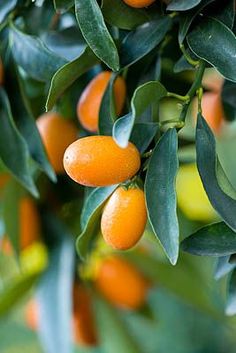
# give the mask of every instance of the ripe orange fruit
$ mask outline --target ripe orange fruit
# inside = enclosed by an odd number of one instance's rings
[[[23,250],[34,242],[40,239],[40,223],[38,211],[34,202],[30,197],[24,197],[20,202],[19,216],[20,224],[20,244],[21,250]]]
[[[64,173],[63,162],[63,156],[66,149],[71,143],[77,139],[77,129],[71,121],[64,119],[56,112],[50,112],[44,114],[37,119],[37,126],[39,130],[42,139],[50,161],[56,173]]]
[[[64,156],[64,167],[68,175],[75,181],[80,184],[93,187],[98,186],[105,186],[123,182],[136,174],[140,167],[140,155],[136,147],[130,142],[126,148],[122,148],[118,146],[111,136],[91,136],[82,138],[71,144],[67,149]]]
[[[25,316],[26,323],[29,328],[34,331],[36,331],[38,327],[38,308],[37,304],[35,300],[32,300],[27,304]]]
[[[105,71],[100,73],[94,78],[88,84],[80,97],[77,107],[77,115],[80,122],[83,127],[89,131],[93,132],[97,132],[98,128],[99,112],[102,100],[104,94],[110,79],[112,73],[108,71]],[[122,77],[118,76],[115,81],[113,88],[115,101],[116,110],[117,116],[121,113],[125,101],[126,91],[126,87],[124,79]]]
[[[132,7],[137,8],[141,8],[146,7],[150,5],[156,1],[154,0],[123,0],[126,4]]]
[[[128,190],[120,186],[111,196],[105,206],[101,220],[101,230],[105,241],[114,248],[120,250],[127,250],[134,246],[139,240],[144,232],[147,219],[147,214],[146,209],[144,192],[138,188],[129,188]]]
[[[0,59],[0,85],[3,85],[4,79],[4,73],[3,64],[1,58]]]
[[[10,178],[8,174],[4,173],[1,173],[0,176],[0,191],[4,188],[9,179]]]
[[[34,243],[40,239],[40,221],[38,211],[34,202],[30,197],[23,197],[20,202],[19,207],[19,223],[20,249],[23,250]],[[0,244],[2,250],[4,254],[9,255],[13,253],[12,247],[10,242],[6,236],[4,236]]]
[[[205,119],[215,134],[219,134],[221,130],[224,119],[224,114],[223,107],[221,99],[220,92],[205,92],[203,95],[201,104],[202,110],[202,114]],[[196,116],[197,108],[197,100],[195,100],[193,110],[194,116]]]
[[[119,307],[130,309],[138,309],[144,304],[147,293],[148,288],[148,284],[146,280],[143,276],[134,266],[123,259],[119,257],[114,255],[106,258],[101,262],[97,270],[95,281],[96,286],[100,293],[104,295],[110,302]]]
[[[91,301],[88,290],[84,286],[80,285],[74,285],[74,298],[73,317],[74,339],[77,344],[84,346],[91,346],[96,345],[97,341],[93,319],[91,305]]]

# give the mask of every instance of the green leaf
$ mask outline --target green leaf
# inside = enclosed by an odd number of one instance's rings
[[[134,124],[134,125],[130,139],[131,143],[132,141],[138,149],[141,154],[145,152],[148,147],[156,134],[159,126],[158,123],[153,123],[149,122],[151,123],[140,123]]]
[[[0,25],[4,20],[7,15],[8,15],[11,10],[13,10],[16,5],[17,1],[18,0],[5,0],[0,3]]]
[[[63,13],[67,11],[73,6],[74,2],[74,0],[53,0],[55,10],[59,13]]]
[[[221,279],[224,276],[233,270],[236,266],[235,264],[232,264],[228,261],[230,260],[230,256],[228,254],[227,256],[223,256],[218,258],[217,264],[215,269],[214,278],[217,280]]]
[[[225,80],[222,91],[221,92],[221,96],[224,108],[224,110],[226,118],[227,119],[230,121],[232,121],[236,119],[236,84],[232,82]]]
[[[87,46],[81,55],[77,58],[61,67],[55,74],[52,79],[47,99],[46,106],[47,111],[51,110],[59,97],[62,95],[65,90],[69,87],[83,74],[96,64],[98,60],[92,52]]]
[[[207,312],[214,315],[215,311],[210,294],[209,283],[202,275],[200,270],[199,263],[195,263],[193,258],[182,254],[175,267],[174,267],[151,256],[140,252],[136,253],[133,251],[125,254],[125,257],[144,273],[145,276],[153,283],[164,288],[186,302],[192,305],[196,308]]]
[[[148,13],[145,9],[135,9],[125,4],[123,0],[113,0],[112,7],[110,0],[103,0],[102,5],[102,9],[103,15],[107,23],[116,27],[127,30],[131,30],[142,24],[146,22],[150,19]]]
[[[160,241],[171,263],[176,264],[178,256],[179,246],[179,228],[176,210],[177,206],[176,203],[175,180],[178,167],[177,148],[178,150],[178,138],[176,129],[168,129],[157,144],[150,159],[145,182],[145,191],[148,214],[149,220],[152,226],[154,232]]]
[[[234,23],[235,12],[234,5],[234,0],[226,0],[220,4],[215,2],[209,8],[209,16],[210,16],[220,21],[232,30]]]
[[[100,8],[96,0],[75,0],[75,8],[76,16],[79,26],[84,37],[86,41],[95,54],[109,67],[114,71],[119,71],[119,58],[118,54],[117,49],[104,21],[102,13]]]
[[[234,270],[231,275],[229,281],[228,287],[228,291],[226,307],[225,311],[226,315],[231,316],[235,315],[236,313],[236,270]]]
[[[115,80],[117,76],[118,75],[112,74],[112,76],[107,87],[103,96],[99,112],[99,134],[102,135],[112,135],[112,132],[113,124],[116,118],[115,102],[114,97],[114,89],[113,91],[114,83]]]
[[[28,148],[25,141],[18,131],[13,119],[10,106],[7,95],[4,90],[0,87],[0,104],[1,126],[2,137],[0,140],[0,157],[5,165],[18,181],[34,195],[38,197],[38,193],[31,175],[29,163],[30,163],[30,158]]]
[[[185,251],[195,255],[208,256],[225,256],[230,255],[236,252],[236,233],[231,230],[224,222],[218,222],[201,228],[191,235],[185,239],[181,244],[181,249]]]
[[[32,114],[30,104],[27,96],[25,90],[22,80],[18,72],[16,72],[16,76],[12,77],[12,89],[10,92],[9,98],[12,99],[12,112],[14,117],[17,117],[16,122],[17,127],[19,131],[24,138],[28,146],[29,152],[31,157],[38,165],[49,177],[52,181],[56,181],[56,176],[54,171],[49,161],[43,144]]]
[[[126,328],[124,323],[119,316],[116,310],[108,302],[103,299],[98,295],[94,296],[93,303],[95,315],[97,331],[98,331],[99,341],[101,348],[102,352],[107,353],[141,353],[141,352]]]
[[[189,1],[183,0],[172,0],[168,6],[167,5],[167,10],[172,11],[185,11],[190,9],[198,5],[201,1],[202,0],[187,0]]]
[[[213,2],[215,0],[202,0],[198,6],[187,12],[186,13],[180,14],[180,25],[178,37],[180,43],[182,43],[184,40],[192,23],[196,17],[201,11],[204,7]]]
[[[234,230],[236,230],[236,220],[235,216],[236,212],[236,192],[227,178],[216,154],[216,146],[214,136],[212,132],[203,117],[199,113],[197,122],[196,137],[197,165],[202,182],[211,204],[227,224],[230,227]]]
[[[236,81],[236,38],[232,31],[221,22],[215,19],[211,18],[203,18],[190,34],[187,37],[188,44],[195,55],[205,60],[212,65],[226,78],[232,81]]]
[[[99,230],[100,226],[100,218],[102,209],[106,200],[116,188],[118,185],[111,185],[113,186],[97,188],[91,191],[88,196],[86,200],[82,211],[81,218],[82,233],[78,236],[76,244],[77,250],[80,256],[85,259],[91,246],[92,239],[96,236]]]
[[[79,26],[74,26],[58,31],[51,31],[45,34],[43,38],[45,44],[49,50],[62,57],[69,61],[71,61],[79,57],[82,53],[87,45],[78,27]]]
[[[36,282],[38,279],[40,274],[38,273],[30,273],[32,274],[27,274],[19,276],[16,278],[12,278],[8,285],[5,286],[0,292],[0,316],[7,314],[10,310],[14,309],[15,305],[27,294]]]
[[[17,64],[23,68],[28,75],[35,79],[39,81],[47,82],[60,67],[65,64],[66,60],[56,55],[52,52],[48,50],[41,40],[38,38],[24,33],[20,31],[16,28],[12,26],[10,34],[11,42],[11,48],[13,56]]]
[[[72,351],[71,322],[72,292],[72,287],[74,279],[74,269],[75,263],[74,244],[71,235],[62,223],[52,215],[47,214],[44,220],[45,230],[47,238],[55,238],[56,242],[52,248],[49,257],[49,265],[47,269],[40,279],[36,294],[36,298],[40,313],[39,318],[39,324],[38,331],[41,342],[44,348],[45,352],[52,353],[58,352],[63,353],[68,353]]]
[[[130,32],[124,39],[121,44],[120,53],[120,57],[121,67],[126,67],[131,65],[142,58],[153,50],[161,42],[172,25],[172,21],[170,17],[166,16],[164,17],[160,17],[145,24],[136,28],[136,30]]]
[[[163,85],[157,81],[150,81],[137,88],[134,93],[131,102],[131,113],[128,114],[118,119],[115,123],[113,127],[113,137],[116,141],[118,145],[122,147],[126,147],[128,143],[135,122],[145,111],[151,104],[158,104],[158,101],[165,96],[166,96],[167,92]]]

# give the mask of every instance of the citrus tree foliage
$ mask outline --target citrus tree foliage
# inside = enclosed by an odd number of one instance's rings
[[[103,97],[99,114],[99,135],[111,135],[116,143],[124,149],[130,140],[135,144],[142,156],[142,165],[138,173],[139,182],[144,186],[148,218],[148,232],[157,238],[156,251],[160,252],[160,245],[172,267],[165,261],[138,252],[128,253],[127,257],[144,271],[153,283],[158,282],[197,307],[212,313],[214,309],[205,294],[204,276],[200,275],[195,260],[182,252],[217,257],[216,279],[228,274],[229,280],[226,314],[232,315],[236,313],[235,257],[236,249],[236,181],[235,166],[220,158],[235,153],[235,144],[231,136],[226,143],[216,140],[214,132],[205,118],[201,106],[205,89],[203,77],[209,68],[214,68],[224,79],[221,95],[229,131],[234,124],[236,108],[236,42],[235,5],[233,0],[155,1],[150,7],[139,9],[128,6],[121,0],[35,0],[5,0],[0,3],[0,47],[4,70],[4,84],[0,89],[0,153],[1,171],[10,173],[12,179],[1,197],[1,235],[7,232],[15,251],[19,256],[18,223],[10,214],[16,215],[20,196],[27,192],[38,198],[43,211],[41,217],[49,255],[47,269],[38,283],[38,296],[40,304],[48,316],[48,320],[41,322],[40,336],[46,352],[70,353],[71,349],[69,311],[71,306],[68,302],[63,313],[60,304],[64,297],[70,298],[75,262],[80,263],[90,256],[98,237],[102,210],[105,202],[118,185],[95,188],[84,188],[74,183],[65,175],[56,176],[50,163],[34,120],[45,111],[55,110],[76,121],[76,103],[87,83],[102,70],[109,70],[113,72]],[[210,202],[218,215],[217,222],[183,232],[186,237],[183,241],[181,220],[177,213],[176,179],[179,167],[186,162],[196,162],[199,175]],[[115,310],[96,294],[94,299],[100,328],[101,347],[107,352],[139,352]],[[6,312],[35,282],[44,266],[24,275],[21,281],[6,287],[0,309],[0,314]],[[118,74],[126,80],[127,90],[126,103],[121,115],[117,117],[114,107],[113,85]],[[174,112],[163,118],[161,104],[168,99],[174,99],[175,105]],[[197,103],[194,128],[188,129],[189,110],[194,99]],[[47,287],[51,280],[55,281],[58,292]],[[80,136],[87,136],[89,132],[80,127]],[[76,236],[76,246],[72,247],[69,238]],[[112,324],[116,328],[117,338],[111,330]],[[199,286],[193,281],[193,277],[199,278]],[[67,281],[62,285],[62,279],[68,274]],[[71,260],[64,264],[65,255]],[[20,285],[20,294],[14,294]],[[75,247],[78,255],[75,260]],[[107,331],[105,338],[102,329]]]

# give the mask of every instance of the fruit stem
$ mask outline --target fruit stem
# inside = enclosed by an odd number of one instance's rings
[[[189,102],[190,98],[188,95],[183,96],[172,92],[168,92],[167,95],[167,97],[173,97],[177,99],[185,102]]]
[[[192,59],[188,52],[187,51],[184,46],[184,44],[182,44],[181,43],[180,48],[185,58],[189,64],[193,66],[197,66],[199,65],[199,61],[197,60]]]
[[[198,111],[201,115],[202,113],[202,109],[201,104],[203,93],[203,88],[201,87],[197,90],[198,102]]]
[[[196,72],[195,79],[186,96],[189,96],[189,101],[186,101],[184,105],[183,104],[182,112],[181,112],[179,120],[183,122],[185,122],[186,115],[189,107],[189,105],[192,99],[195,95],[201,88],[202,80],[204,74],[205,68],[205,63],[204,61],[200,61]]]

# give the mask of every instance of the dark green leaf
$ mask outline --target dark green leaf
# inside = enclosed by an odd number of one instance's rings
[[[113,124],[116,118],[115,103],[113,86],[114,88],[114,82],[116,78],[116,74],[113,74],[106,89],[105,93],[104,93],[99,112],[99,134],[104,135],[112,135],[112,132]]]
[[[16,5],[17,1],[18,0],[3,0],[5,1],[1,1],[0,6],[0,25],[3,22],[5,18],[11,10],[13,10]]]
[[[13,56],[18,65],[22,67],[28,75],[39,81],[43,81],[47,82],[60,67],[65,64],[66,60],[56,55],[52,52],[47,49],[39,38],[26,34],[20,31],[13,26],[11,32],[12,52]]]
[[[138,346],[137,347],[133,339],[129,334],[128,330],[125,328],[125,324],[118,315],[117,311],[106,301],[99,296],[97,294],[94,300],[94,307],[95,317],[97,325],[96,326],[98,331],[99,341],[101,346],[102,352],[107,353],[141,353]]]
[[[172,22],[171,18],[167,16],[163,17],[160,17],[145,24],[141,26],[137,27],[137,29],[129,33],[124,39],[121,44],[120,55],[121,67],[126,67],[131,65],[146,55],[150,52],[162,41],[166,34],[169,30],[171,26]]]
[[[62,13],[67,11],[68,10],[73,6],[74,2],[74,0],[53,0],[54,5],[55,9],[58,13]]]
[[[216,280],[218,280],[222,278],[224,276],[230,272],[234,269],[236,265],[234,264],[229,263],[230,257],[228,254],[227,256],[218,257],[220,258],[217,260],[217,264],[215,270],[214,276]]]
[[[212,206],[213,206],[227,224],[234,230],[236,230],[236,220],[235,216],[236,212],[236,193],[226,176],[216,154],[216,148],[214,136],[212,132],[203,117],[199,113],[197,122],[196,139],[197,165],[202,182]]]
[[[14,307],[30,290],[34,284],[35,284],[39,277],[39,273],[33,273],[25,275],[22,275],[14,279],[11,279],[11,282],[4,288],[0,291],[0,316],[2,316],[6,314],[12,309],[14,309]]]
[[[204,7],[213,2],[215,0],[202,0],[198,6],[187,12],[182,14],[180,14],[180,27],[178,37],[180,43],[182,43],[184,40],[192,23],[196,17],[201,11]]]
[[[174,73],[177,73],[188,70],[194,70],[194,67],[190,64],[189,63],[185,58],[186,57],[182,56],[180,58],[175,64],[173,69]]]
[[[222,3],[222,4],[217,3],[213,3],[214,9],[214,11],[213,12],[210,5],[210,10],[209,15],[217,19],[223,23],[228,27],[232,29],[233,27],[235,14],[234,5],[234,0],[227,0],[223,2]]]
[[[81,216],[81,221],[82,233],[78,236],[76,244],[77,250],[79,254],[84,259],[88,253],[89,247],[90,249],[92,239],[96,236],[99,230],[100,226],[100,217],[103,206],[105,201],[111,194],[115,189],[118,185],[113,185],[108,187],[103,187],[94,189],[89,195],[84,205]]]
[[[64,58],[69,61],[71,61],[77,58],[81,55],[84,50],[86,46],[86,43],[78,27],[79,26],[73,26],[60,31],[56,31],[48,32],[43,38],[44,42],[47,47],[56,54]]]
[[[135,122],[145,111],[151,104],[158,104],[159,100],[164,97],[167,93],[166,89],[162,85],[162,84],[157,81],[150,81],[137,88],[134,93],[132,99],[131,104],[131,108],[132,112],[122,117],[116,121],[113,127],[113,136],[117,143],[122,147],[127,146],[133,127]]]
[[[179,258],[178,262],[174,268],[169,264],[159,260],[149,255],[140,252],[136,254],[134,251],[124,254],[135,266],[141,270],[148,279],[153,283],[164,288],[196,308],[207,312],[213,314],[215,313],[214,306],[210,294],[209,287],[209,283],[202,274],[200,268],[199,263],[194,261],[194,257],[184,256],[183,255]],[[198,284],[201,283],[201,286]]]
[[[69,353],[72,349],[71,345],[72,345],[71,315],[72,299],[72,286],[74,279],[74,244],[71,236],[63,224],[52,215],[48,215],[45,219],[46,229],[46,236],[51,238],[53,237],[58,240],[52,249],[49,258],[49,266],[41,278],[37,289],[36,298],[39,308],[39,324],[38,331],[41,342],[44,348],[45,352],[52,353],[58,352],[63,353]]]
[[[47,111],[52,109],[58,98],[62,95],[64,91],[74,83],[77,79],[94,65],[97,63],[97,59],[90,49],[87,46],[80,57],[66,64],[59,69],[55,74],[52,79],[47,99],[46,107]]]
[[[178,150],[178,138],[176,129],[169,129],[161,138],[155,148],[149,162],[145,184],[145,191],[148,214],[149,220],[152,226],[154,232],[160,241],[171,263],[176,264],[178,256],[179,244],[179,230],[176,209],[177,208],[176,203],[175,180],[178,167],[177,148]]]
[[[17,127],[27,143],[28,147],[31,157],[39,166],[49,177],[52,181],[56,181],[56,176],[54,171],[50,163],[49,163],[47,155],[39,133],[34,120],[28,98],[26,94],[24,86],[21,77],[17,72],[17,80],[14,76],[15,82],[12,84],[14,88],[10,95],[10,100],[12,97],[12,112],[15,118],[17,117],[16,121]]]
[[[79,26],[84,37],[90,47],[97,56],[109,67],[114,71],[119,71],[119,58],[118,54],[117,49],[104,21],[101,10],[96,0],[75,0],[75,8],[76,16]]]
[[[227,315],[231,316],[236,314],[236,270],[234,270],[231,275],[229,280],[228,291],[227,301],[226,306],[226,311],[225,309],[226,315]]]
[[[110,0],[103,0],[102,5],[102,11],[105,19],[109,24],[125,30],[131,30],[149,20],[148,12],[143,9],[135,9],[125,4],[123,0],[113,0],[112,7]]]
[[[198,5],[201,1],[202,0],[187,0],[189,1],[183,0],[172,0],[168,6],[167,5],[167,10],[172,11],[185,11],[190,9]]]
[[[6,166],[18,181],[32,193],[37,197],[38,193],[31,175],[29,166],[30,160],[29,152],[25,141],[17,129],[12,116],[11,109],[7,96],[4,90],[0,88],[0,104],[1,126],[2,137],[0,140],[0,157]]]
[[[187,40],[190,47],[193,52],[199,57],[205,60],[212,65],[226,78],[232,81],[236,81],[236,38],[232,31],[221,22],[215,19],[211,18],[203,18],[190,34],[187,36]]]
[[[138,149],[141,154],[146,151],[146,150],[150,144],[156,134],[158,130],[158,123],[153,123],[149,122],[151,123],[140,123],[134,124],[134,125],[130,139],[131,143],[132,141]]]
[[[181,248],[185,251],[191,253],[195,255],[208,256],[225,256],[230,255],[236,252],[236,233],[231,230],[224,222],[214,223],[215,224],[208,225],[198,230],[193,234],[185,239],[181,244]]]
[[[232,121],[236,119],[236,84],[232,82],[226,80],[223,86],[223,88],[221,94],[223,104],[226,117],[229,121]]]

